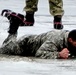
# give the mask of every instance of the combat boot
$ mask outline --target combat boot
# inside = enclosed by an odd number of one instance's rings
[[[54,17],[54,29],[63,29],[63,26],[61,20],[62,17],[59,15],[55,16]]]
[[[19,22],[19,26],[33,26],[34,24],[34,12],[26,12],[26,16],[25,16],[22,14],[14,12],[8,9],[4,9],[3,11],[2,9],[1,15],[4,16],[8,19],[10,23],[14,20],[14,23],[18,21]]]
[[[34,24],[34,12],[30,13],[31,12],[26,12],[25,21],[25,25],[28,26],[33,26]]]

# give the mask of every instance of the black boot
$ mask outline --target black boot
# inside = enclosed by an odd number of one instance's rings
[[[33,26],[34,24],[34,13],[35,12],[31,13],[26,12],[25,21],[25,26]]]
[[[56,15],[58,16],[54,16],[54,29],[63,29],[63,24],[62,26],[61,17],[62,19],[61,15]]]
[[[22,21],[22,23],[18,25],[21,26],[33,26],[34,24],[34,12],[32,13],[27,13],[26,11],[26,16],[22,15],[23,14],[18,14],[18,16]]]
[[[9,21],[9,23],[12,17],[17,19],[16,20],[18,19],[19,21],[19,26],[33,26],[34,24],[34,12],[29,13],[31,12],[26,12],[26,16],[23,15],[19,13],[17,13],[7,9],[3,9],[5,10],[2,10],[1,15],[6,17]],[[13,19],[12,18],[12,20],[13,20]],[[15,19],[14,18],[14,20],[15,20]],[[16,22],[17,22],[18,21],[16,21]]]

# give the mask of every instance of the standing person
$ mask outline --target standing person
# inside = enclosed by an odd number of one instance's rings
[[[63,1],[61,0],[48,0],[49,2],[49,7],[51,15],[54,17],[53,24],[55,29],[63,29],[62,21],[62,17],[64,13],[63,6]],[[26,17],[25,15],[26,19],[27,24],[26,22],[27,25],[32,24],[33,25],[35,21],[34,19],[34,15],[35,13],[38,9],[37,5],[38,7],[38,0],[25,0],[26,5],[24,9],[26,13]]]
[[[53,30],[46,33],[44,33],[37,35],[26,35],[17,41],[13,41],[11,40],[7,42],[9,43],[7,43],[0,48],[0,54],[4,54],[17,55],[26,56],[30,56],[37,57],[45,59],[55,59],[59,58],[64,59],[72,58],[76,58],[76,30],[69,31],[63,30]]]
[[[13,15],[14,17],[18,16],[16,17],[22,20],[22,24],[19,25],[24,26],[33,26],[35,21],[34,17],[35,13],[38,9],[37,5],[38,7],[38,0],[25,0],[26,6],[25,5],[24,10],[26,13],[25,17],[24,15],[13,12],[14,13],[10,13],[11,11],[10,10],[6,10],[6,12],[8,12],[6,16],[9,15],[7,16],[12,16],[9,14],[15,14]],[[62,17],[64,13],[63,6],[63,1],[61,0],[49,0],[49,7],[51,15],[54,17],[53,24],[55,29],[63,29],[62,21]],[[2,14],[4,11],[3,9]]]

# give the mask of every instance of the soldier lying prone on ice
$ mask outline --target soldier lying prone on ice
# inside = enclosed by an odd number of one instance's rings
[[[38,35],[32,35],[26,36],[26,35],[17,41],[14,41],[10,39],[9,41],[0,48],[0,53],[3,54],[9,54],[16,55],[27,56],[40,57],[38,58],[53,59],[59,58],[66,59],[72,57],[72,58],[76,56],[76,30],[69,31],[63,30],[52,30],[52,31]]]

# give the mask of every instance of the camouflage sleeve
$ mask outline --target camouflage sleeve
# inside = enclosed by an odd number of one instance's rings
[[[52,42],[48,41],[46,41],[46,43],[45,41],[37,51],[36,53],[36,57],[38,57],[48,59],[54,59],[58,58],[57,46]]]

